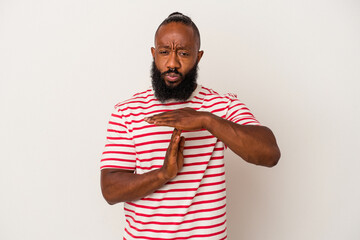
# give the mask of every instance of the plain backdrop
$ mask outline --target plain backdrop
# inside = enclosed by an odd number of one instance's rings
[[[360,88],[360,2],[356,0],[314,0],[292,1],[287,0],[189,1],[51,0],[0,0],[0,149],[1,162],[0,173],[0,239],[50,239],[54,240],[67,239],[120,239],[124,222],[121,203],[110,207],[102,198],[99,181],[99,162],[104,145],[107,122],[115,104],[150,86],[151,47],[153,43],[154,33],[161,21],[175,10],[191,16],[200,29],[204,54],[199,66],[199,83],[222,93],[233,92],[249,107],[260,122],[273,129],[283,154],[279,163],[275,168],[266,168],[248,164],[228,150],[225,155],[226,161],[228,200],[228,234],[230,240],[360,240],[360,160],[359,156]]]

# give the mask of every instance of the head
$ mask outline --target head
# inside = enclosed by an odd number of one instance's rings
[[[165,101],[171,98],[184,101],[190,97],[191,93],[196,89],[197,66],[204,52],[200,50],[200,35],[196,26],[189,17],[177,12],[171,14],[161,23],[156,32],[155,37],[155,47],[150,48],[154,60],[152,68],[152,82],[156,97],[161,101]]]

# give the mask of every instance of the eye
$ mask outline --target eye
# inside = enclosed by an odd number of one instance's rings
[[[184,57],[191,55],[187,52],[181,51],[179,53],[180,56],[186,56]]]
[[[168,54],[170,52],[167,50],[161,50],[160,49],[159,54],[164,55]]]

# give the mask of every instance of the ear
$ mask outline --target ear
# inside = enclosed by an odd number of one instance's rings
[[[151,47],[151,53],[153,57],[154,60],[155,58],[155,48],[153,47]]]
[[[204,53],[204,51],[199,51],[198,54],[197,58],[197,62],[200,62],[200,60],[202,57]]]

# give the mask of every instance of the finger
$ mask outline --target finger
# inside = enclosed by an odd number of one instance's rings
[[[153,123],[153,119],[152,121],[151,117],[145,117],[144,120],[145,121],[149,123]]]
[[[145,121],[149,123],[153,123],[154,124],[155,122],[167,120],[171,120],[175,119],[174,116],[155,116],[151,117],[148,117],[144,118]]]
[[[181,131],[175,128],[172,135],[170,143],[168,148],[170,157],[174,157],[176,159],[178,151],[180,138]]]
[[[170,143],[171,147],[169,148],[173,149],[174,146],[176,146],[176,150],[178,150],[179,144],[181,139],[180,134],[181,136],[181,130],[179,130],[175,128],[174,129],[174,130],[171,137]]]
[[[151,118],[151,120],[156,122],[159,121],[166,121],[171,120],[175,120],[178,118],[175,116],[161,116],[163,117]]]
[[[179,151],[178,149],[179,153],[183,153],[185,142],[185,137],[181,136],[180,138],[179,147]]]
[[[178,128],[178,126],[179,126],[177,121],[175,120],[157,120],[153,122],[154,125],[161,126],[167,126],[171,127]]]
[[[180,137],[181,131],[176,128],[174,128],[171,138],[171,140],[175,139],[177,135],[178,136]]]
[[[156,120],[152,117],[145,117],[144,120],[149,123],[154,123],[155,121]]]
[[[186,138],[182,137],[180,139],[178,151],[177,158],[177,165],[179,170],[182,169],[184,162],[183,150],[184,150],[185,139]]]

